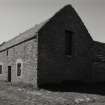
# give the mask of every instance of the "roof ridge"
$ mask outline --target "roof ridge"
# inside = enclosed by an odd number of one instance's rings
[[[29,29],[27,29],[27,30],[23,32],[11,39],[6,42],[2,45],[0,47],[0,52],[6,49],[11,47],[12,46],[18,44],[16,43],[20,43],[35,36],[36,36],[36,33],[40,30],[41,26],[42,28],[43,26],[47,21],[43,21],[45,22],[42,22],[39,24],[34,25],[34,26]]]

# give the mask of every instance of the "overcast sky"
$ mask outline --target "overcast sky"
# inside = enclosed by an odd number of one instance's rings
[[[6,41],[18,35],[28,29],[34,26],[34,25],[44,21],[50,17],[61,8],[65,5],[68,4],[72,4],[82,19],[84,23],[88,29],[92,37],[96,40],[100,41],[105,42],[105,0],[0,0],[0,43],[4,41]]]

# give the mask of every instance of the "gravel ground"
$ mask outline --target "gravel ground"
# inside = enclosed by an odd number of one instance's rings
[[[0,105],[105,105],[105,96],[103,95],[95,94],[91,94],[75,92],[54,92],[42,89],[41,90],[22,88],[21,86],[21,88],[17,86],[13,86],[10,84],[6,82],[1,82],[0,80]]]

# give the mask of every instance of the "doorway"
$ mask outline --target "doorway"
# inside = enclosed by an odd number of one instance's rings
[[[8,66],[8,82],[11,82],[11,66]]]

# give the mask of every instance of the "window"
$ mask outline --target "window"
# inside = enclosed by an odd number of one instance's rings
[[[0,65],[0,74],[2,74],[2,65]]]
[[[21,71],[22,67],[21,63],[17,63],[17,76],[21,76]]]
[[[16,62],[16,73],[17,77],[21,78],[22,76],[23,63],[22,59],[17,59]]]
[[[65,31],[65,46],[66,52],[65,50],[66,55],[67,55],[71,56],[72,54],[72,36],[73,32],[69,31]]]

